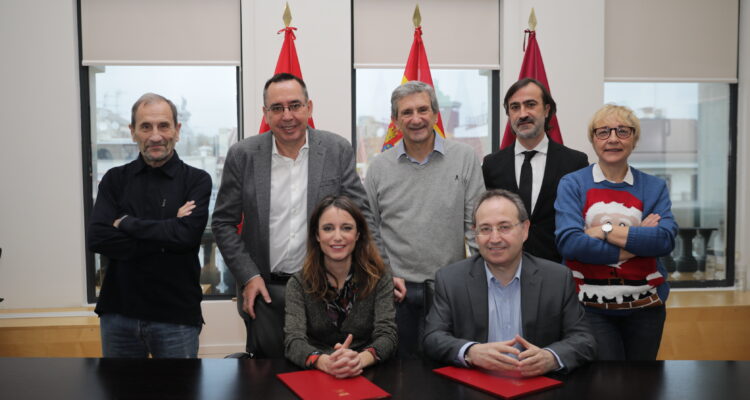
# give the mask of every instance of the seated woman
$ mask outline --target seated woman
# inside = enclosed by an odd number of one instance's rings
[[[556,203],[556,243],[577,284],[579,299],[585,307],[586,318],[598,343],[599,360],[654,360],[657,356],[666,315],[665,304],[669,290],[666,280],[667,271],[657,257],[668,255],[673,249],[678,228],[671,211],[669,192],[665,181],[629,166],[628,159],[640,136],[639,120],[629,108],[615,105],[606,105],[595,113],[589,125],[589,138],[598,157],[598,162],[588,167],[564,176],[559,183]]]
[[[302,270],[289,279],[286,290],[285,356],[300,367],[319,369],[338,378],[344,378],[359,375],[365,367],[393,356],[397,343],[392,278],[384,266],[361,211],[348,197],[330,196],[323,199],[311,215],[308,227],[307,253]]]

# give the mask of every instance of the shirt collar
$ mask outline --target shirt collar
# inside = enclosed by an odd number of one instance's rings
[[[433,149],[433,152],[437,152],[445,155],[445,140],[442,136],[438,134],[433,130],[434,137],[435,137]],[[404,140],[402,139],[397,143],[396,147],[396,153],[397,159],[405,155],[411,162],[418,162],[409,157],[405,150]],[[429,155],[424,163],[426,164],[430,157]]]
[[[607,180],[602,170],[598,163],[594,163],[592,170],[593,179],[595,183],[599,183]],[[623,182],[628,184],[632,186],[634,185],[634,178],[630,167],[628,166],[627,172],[623,180]],[[610,182],[612,181],[607,181]]]
[[[299,153],[301,154],[304,152],[302,151],[307,152],[309,148],[309,137],[307,129],[305,132],[305,141],[302,147],[300,148]],[[276,141],[274,136],[272,139],[272,156],[283,157],[278,151]]]
[[[547,154],[549,140],[546,134],[544,134],[542,140],[531,150],[535,150],[539,153]],[[524,152],[528,151],[517,139],[516,142],[515,148],[514,148],[516,157]]]
[[[485,260],[484,263],[487,282],[489,287],[493,280],[500,284],[494,276],[488,266]],[[520,284],[523,257],[520,258],[517,270],[513,278],[508,285],[512,284],[517,279]]]
[[[167,176],[173,178],[177,172],[179,165],[180,159],[178,155],[176,150],[173,150],[173,153],[171,157],[165,164],[160,167],[153,168],[148,165],[143,158],[143,155],[139,153],[139,155],[135,162],[135,174],[138,174],[148,170],[149,169],[159,170]]]

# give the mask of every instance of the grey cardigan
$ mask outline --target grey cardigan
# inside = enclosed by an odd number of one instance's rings
[[[333,346],[337,343],[343,343],[350,332],[354,336],[350,348],[359,352],[372,346],[381,360],[385,360],[391,357],[397,347],[397,331],[396,331],[392,276],[388,272],[379,280],[374,291],[364,298],[357,298],[352,309],[342,325],[341,329],[337,328],[326,313],[326,304],[306,293],[302,283],[302,270],[292,276],[287,284],[284,334],[285,356],[294,363],[304,368],[307,357],[314,352],[329,354],[334,351]]]

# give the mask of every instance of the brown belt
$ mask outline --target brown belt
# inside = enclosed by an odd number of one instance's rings
[[[637,300],[629,302],[621,303],[607,303],[585,302],[583,303],[585,306],[609,310],[634,309],[662,305],[663,303],[656,293],[655,293],[647,297]]]

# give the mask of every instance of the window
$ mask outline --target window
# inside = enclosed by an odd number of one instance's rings
[[[497,109],[492,96],[492,84],[495,74],[492,70],[460,69],[432,69],[431,73],[437,96],[445,132],[447,138],[465,143],[473,147],[480,160],[493,149],[492,139],[493,125],[493,109]],[[403,69],[364,69],[356,69],[356,125],[357,169],[361,177],[365,176],[370,161],[376,154],[380,153],[391,118],[390,98],[392,91],[401,83],[403,76]]]
[[[734,209],[735,159],[733,154],[736,140],[736,112],[736,85],[724,83],[640,83],[608,82],[605,86],[605,102],[629,106],[640,119],[642,131],[640,140],[630,158],[631,165],[648,173],[664,178],[669,186],[673,213],[680,227],[677,243],[672,255],[663,259],[669,271],[669,279],[675,287],[732,286],[734,278],[734,218],[729,211]]]
[[[89,189],[92,197],[87,200],[87,216],[95,200],[99,182],[108,169],[133,161],[138,155],[138,148],[132,140],[128,126],[130,122],[132,104],[145,92],[154,92],[164,96],[174,102],[178,110],[178,120],[182,125],[179,141],[175,147],[183,162],[210,173],[213,183],[209,212],[213,211],[225,155],[231,145],[238,140],[237,67],[231,66],[88,66],[90,93],[90,149],[91,153]],[[199,257],[202,266],[201,285],[205,295],[229,296],[234,294],[235,288],[234,279],[221,257],[211,232],[209,220],[200,249]],[[89,254],[87,268],[89,301],[96,301],[108,262],[107,258],[96,254]]]

